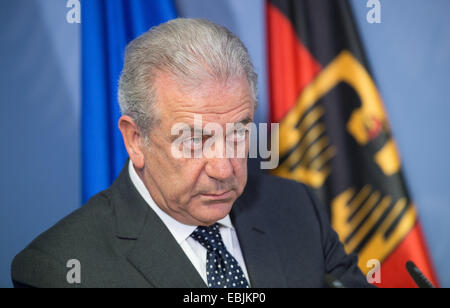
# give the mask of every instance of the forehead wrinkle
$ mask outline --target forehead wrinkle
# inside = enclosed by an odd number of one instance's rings
[[[182,109],[180,110],[173,110],[173,113],[185,113],[189,114],[208,115],[208,114],[215,115],[224,115],[236,112],[237,113],[243,111],[247,109],[251,110],[252,105],[248,102],[245,102],[235,106],[230,106],[226,108],[228,106],[222,106],[224,108],[217,108],[221,106],[202,106],[204,107],[202,108],[194,108],[190,109],[186,108],[175,108],[178,109]]]
[[[201,116],[202,124],[205,125],[208,123],[221,123],[225,121],[227,123],[233,123],[241,121],[247,118],[253,119],[253,114],[252,110],[251,105],[243,106],[238,109],[233,109],[228,111],[222,112],[212,112],[204,111],[196,112],[182,111],[172,112],[172,121],[177,122],[181,122],[194,123],[194,116]]]
[[[186,110],[195,109],[205,110],[212,109],[217,110],[216,113],[225,113],[232,109],[238,108],[239,106],[248,104],[253,106],[253,100],[249,92],[240,90],[239,93],[228,91],[216,91],[207,95],[199,96],[193,93],[189,93],[178,95],[174,100],[173,109],[188,109]]]
[[[248,115],[253,119],[254,108],[254,104],[250,89],[246,79],[237,79],[230,81],[225,85],[216,81],[207,81],[199,91],[191,92],[186,92],[169,76],[162,74],[158,80],[157,91],[159,95],[158,101],[160,110],[165,114],[169,122],[181,122],[192,121],[195,114],[202,116],[202,121],[207,123],[209,118],[211,121],[222,122],[223,118],[227,117],[229,122],[239,115],[238,114],[247,110]]]

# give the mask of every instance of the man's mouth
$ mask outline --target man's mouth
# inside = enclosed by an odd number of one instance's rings
[[[214,192],[216,193],[201,194],[202,197],[204,197],[209,200],[223,200],[230,199],[233,195],[233,190],[227,190],[229,191]]]

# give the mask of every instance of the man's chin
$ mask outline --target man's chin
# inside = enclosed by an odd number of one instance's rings
[[[233,206],[234,200],[226,200],[222,201],[204,203],[197,208],[198,212],[196,216],[198,221],[203,225],[207,225],[208,226],[213,224],[227,216],[230,212]]]

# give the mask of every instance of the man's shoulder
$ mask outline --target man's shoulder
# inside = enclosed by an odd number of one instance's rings
[[[268,221],[282,221],[287,222],[291,221],[295,224],[298,224],[300,220],[306,224],[311,223],[316,224],[326,216],[325,209],[318,200],[311,188],[302,183],[292,180],[260,172],[249,175],[248,183],[245,191],[241,199],[242,207],[247,209],[254,213],[258,212],[258,216],[265,216]]]
[[[56,249],[59,247],[65,250],[72,246],[71,243],[85,241],[98,237],[111,222],[113,210],[107,192],[102,192],[91,198],[87,203],[58,222],[49,229],[40,235],[29,245],[46,249]]]
[[[13,280],[31,284],[52,286],[52,283],[65,278],[65,271],[68,260],[87,258],[82,254],[87,251],[94,253],[97,251],[102,251],[101,247],[105,245],[110,239],[111,230],[114,226],[113,211],[107,190],[94,196],[83,206],[62,219],[49,229],[41,234],[36,238],[24,249],[15,257],[11,265],[11,273]],[[51,277],[52,280],[47,282],[39,281],[34,281],[34,277],[47,277]],[[97,249],[85,249],[90,247],[91,248],[97,247]],[[59,276],[59,280],[54,278]]]
[[[250,176],[249,177],[248,186],[245,194],[251,195],[253,198],[257,198],[261,200],[277,200],[277,206],[288,205],[292,203],[298,204],[299,203],[308,203],[313,202],[314,194],[311,188],[300,182],[261,172]],[[265,203],[274,204],[271,202],[263,202]]]
[[[257,177],[260,184],[264,185],[264,187],[271,187],[276,188],[280,190],[301,189],[302,190],[307,188],[308,187],[304,184],[300,182],[290,179],[271,174],[267,173],[260,172],[250,179],[254,179],[256,177]]]

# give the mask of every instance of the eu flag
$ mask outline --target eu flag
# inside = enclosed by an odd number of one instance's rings
[[[123,63],[124,51],[128,42],[145,32],[151,27],[167,21],[176,17],[175,6],[171,0],[152,1],[148,0],[89,0],[82,2],[82,139],[82,198],[83,204],[95,194],[109,186],[118,175],[128,156],[125,149],[120,132],[117,125],[120,113],[117,97],[118,82]]]

